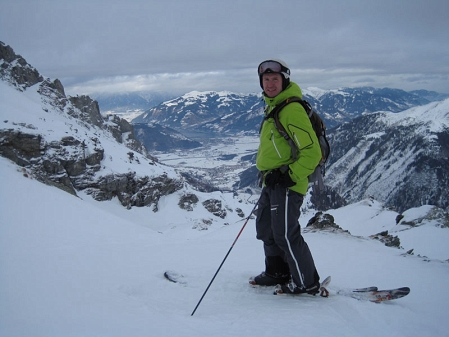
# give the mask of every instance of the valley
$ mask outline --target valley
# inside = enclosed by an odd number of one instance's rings
[[[252,158],[256,153],[259,141],[257,136],[243,136],[241,137],[232,137],[200,139],[194,139],[202,142],[203,146],[198,148],[185,150],[175,150],[168,152],[152,152],[152,155],[158,158],[160,163],[170,166],[188,173],[205,182],[207,182],[221,190],[233,190],[233,185],[239,180],[238,174],[256,164]]]

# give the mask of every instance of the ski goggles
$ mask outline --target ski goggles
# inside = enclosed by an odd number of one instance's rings
[[[288,75],[290,75],[290,70],[277,61],[269,60],[261,63],[258,68],[258,75],[260,76],[265,73],[284,73]]]

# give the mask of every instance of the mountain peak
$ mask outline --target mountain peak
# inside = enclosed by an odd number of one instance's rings
[[[0,78],[22,92],[23,91],[37,83],[42,82],[43,78],[35,68],[28,64],[22,56],[15,54],[14,50],[11,47],[0,41]]]

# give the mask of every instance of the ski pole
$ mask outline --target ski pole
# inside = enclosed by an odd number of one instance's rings
[[[250,214],[246,219],[246,220],[235,239],[224,258],[214,275],[211,280],[196,306],[191,314],[192,317],[202,301],[210,287],[220,270],[227,258],[237,241],[243,231],[251,216],[255,210],[259,202],[260,198],[259,198]]]

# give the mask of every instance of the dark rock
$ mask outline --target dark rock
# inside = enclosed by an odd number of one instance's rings
[[[390,247],[402,248],[400,245],[400,240],[398,236],[394,236],[389,234],[388,231],[384,231],[374,235],[372,235],[369,237],[375,239],[385,244],[385,246]]]
[[[178,204],[180,208],[189,211],[193,211],[193,207],[197,204],[199,200],[197,196],[195,194],[189,193],[188,194],[182,195],[180,199]]]
[[[25,166],[29,164],[32,158],[37,158],[40,156],[42,148],[41,142],[42,140],[40,135],[30,134],[25,133],[15,130],[0,130],[0,155],[1,155],[15,162],[21,166]]]
[[[227,213],[226,209],[222,209],[222,203],[220,200],[214,199],[208,199],[202,203],[205,208],[211,213],[223,219],[226,217]]]
[[[19,55],[16,55],[11,47],[6,45],[2,42],[0,42],[0,61],[3,60],[3,63],[1,63],[0,72],[0,78],[5,80],[15,87],[21,91],[23,91],[28,87],[32,86],[35,84],[43,81],[43,78],[36,69],[28,64],[24,58]]]
[[[341,233],[345,233],[350,234],[349,231],[343,229],[335,223],[335,220],[333,216],[327,213],[319,212],[317,212],[314,217],[310,218],[306,226],[307,231],[313,231],[322,230]]]

